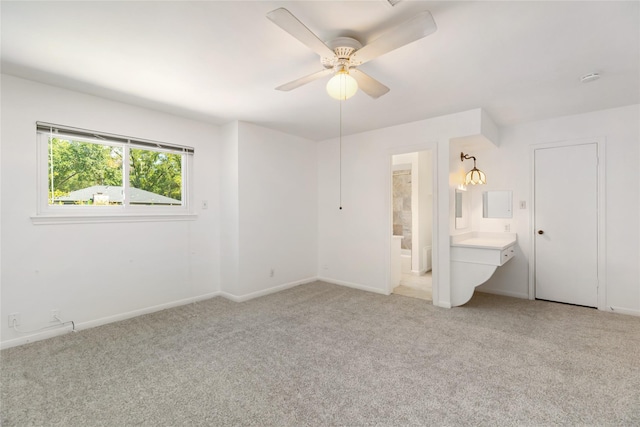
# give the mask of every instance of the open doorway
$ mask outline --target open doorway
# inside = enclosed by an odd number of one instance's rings
[[[431,149],[423,151],[392,155],[391,197],[392,216],[391,281],[390,289],[392,293],[432,301],[433,235],[433,154]]]

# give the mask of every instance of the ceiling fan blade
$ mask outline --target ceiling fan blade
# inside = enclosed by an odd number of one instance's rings
[[[409,20],[383,34],[377,39],[358,50],[352,55],[352,59],[358,63],[365,63],[381,55],[401,47],[412,42],[420,39],[436,31],[437,27],[430,12],[425,11],[418,14]]]
[[[359,70],[355,69],[350,69],[349,74],[357,81],[359,89],[360,89],[372,98],[376,99],[383,95],[387,93],[390,89],[365,73]]]
[[[287,91],[297,88],[303,85],[326,76],[330,75],[334,73],[333,69],[326,69],[321,71],[305,76],[290,82],[282,85],[276,88],[276,90]]]
[[[308,28],[286,9],[284,8],[279,8],[267,13],[267,18],[322,57],[334,58],[335,54],[332,50]]]

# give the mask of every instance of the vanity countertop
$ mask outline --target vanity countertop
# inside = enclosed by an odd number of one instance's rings
[[[481,232],[472,232],[451,236],[451,246],[477,248],[503,250],[515,244],[517,239],[516,233],[503,233]]]

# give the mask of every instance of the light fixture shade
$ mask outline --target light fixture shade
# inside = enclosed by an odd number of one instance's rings
[[[475,185],[486,184],[486,175],[481,171],[475,167],[467,173],[465,179],[465,184],[467,185],[472,184],[470,185]]]
[[[328,82],[326,88],[329,95],[333,98],[339,100],[345,100],[355,95],[358,89],[357,81],[345,71],[335,74]]]

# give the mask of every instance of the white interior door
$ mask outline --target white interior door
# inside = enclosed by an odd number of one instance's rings
[[[598,148],[596,143],[534,149],[534,172],[535,278],[535,298],[540,299],[596,307],[598,303]]]

